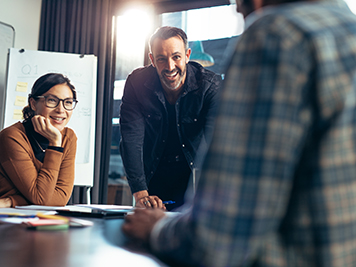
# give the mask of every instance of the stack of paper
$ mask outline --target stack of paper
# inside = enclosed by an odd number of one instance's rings
[[[1,208],[0,211],[0,223],[21,224],[25,226],[29,229],[44,230],[65,230],[71,227],[79,227],[92,226],[93,222],[87,220],[83,220],[75,218],[69,218],[64,216],[54,215],[56,212],[51,210],[47,211],[44,211],[40,209],[25,209]]]

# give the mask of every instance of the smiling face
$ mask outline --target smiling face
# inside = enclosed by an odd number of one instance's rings
[[[62,100],[58,105],[58,106],[54,108],[50,108],[45,105],[45,99],[42,98],[37,100],[31,98],[30,101],[31,107],[35,112],[36,115],[40,115],[46,118],[49,118],[52,125],[60,131],[62,131],[69,121],[72,115],[73,110],[69,111],[64,109]],[[44,96],[51,95],[55,96],[60,99],[73,98],[73,93],[71,89],[65,84],[59,84],[54,86],[49,90],[42,95]]]
[[[185,81],[186,75],[186,64],[188,63],[191,51],[191,49],[185,50],[185,46],[183,41],[179,36],[175,36],[165,40],[158,38],[154,40],[152,47],[152,53],[150,53],[150,57],[152,64],[156,69],[158,74],[161,81],[162,87],[167,91],[179,91],[182,87]]]

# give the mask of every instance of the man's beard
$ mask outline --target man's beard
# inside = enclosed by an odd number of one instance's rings
[[[159,75],[162,85],[168,89],[171,90],[176,90],[182,83],[184,76],[186,72],[186,68],[185,68],[181,71],[180,69],[176,68],[174,70],[170,72],[166,70],[163,70]],[[176,79],[173,81],[169,80],[165,75],[166,74],[173,74],[176,73]]]

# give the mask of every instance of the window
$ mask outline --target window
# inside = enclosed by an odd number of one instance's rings
[[[356,1],[354,0],[344,0],[348,5],[351,11],[356,14]]]
[[[143,66],[145,54],[145,46],[150,33],[152,32],[152,23],[150,23],[153,15],[145,9],[128,9],[124,14],[117,17],[116,65],[114,89],[114,101],[112,125],[112,137],[109,167],[108,196],[108,204],[132,204],[131,192],[126,181],[122,160],[120,155],[119,146],[121,136],[119,124],[119,111],[125,83],[126,79],[130,72],[139,67]],[[148,23],[141,23],[145,21]]]
[[[204,66],[208,69],[223,76],[229,55],[233,48],[238,36],[243,32],[244,26],[244,21],[242,15],[236,12],[236,5],[224,5],[226,6],[211,7],[185,11],[181,12],[167,13],[161,15],[162,26],[175,26],[183,29],[187,34],[192,53],[191,60],[193,60],[194,50],[198,41],[199,48],[202,48],[204,53],[208,54],[213,58],[214,64],[211,66]]]

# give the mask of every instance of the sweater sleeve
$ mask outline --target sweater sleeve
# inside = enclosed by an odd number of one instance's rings
[[[68,128],[67,131],[67,136],[63,139],[63,145],[64,149],[61,163],[57,181],[54,190],[53,196],[46,205],[52,206],[56,206],[58,205],[62,206],[66,205],[72,193],[74,183],[75,171],[75,158],[77,146],[77,138],[75,134],[72,130]],[[46,161],[46,155],[44,159]]]
[[[8,197],[11,199],[12,203],[12,207],[21,206],[30,205],[31,203],[25,198],[21,195],[17,194],[16,195],[12,195]]]

